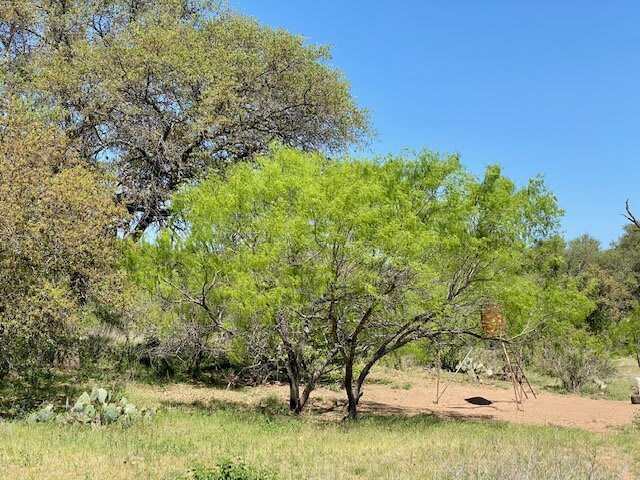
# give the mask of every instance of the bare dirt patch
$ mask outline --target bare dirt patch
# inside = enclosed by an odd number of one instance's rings
[[[435,380],[425,374],[411,373],[402,373],[402,387],[389,383],[380,377],[365,386],[360,408],[361,412],[382,415],[433,415],[444,418],[461,419],[494,420],[531,424],[578,428],[598,432],[603,432],[630,424],[640,411],[639,407],[627,401],[595,399],[573,395],[566,395],[536,390],[537,399],[530,395],[524,402],[524,411],[517,411],[513,391],[508,382],[496,382],[492,384],[481,384],[462,381],[450,384],[438,405],[434,403],[436,392]],[[221,404],[254,407],[259,406],[268,395],[275,395],[286,401],[288,388],[284,385],[272,385],[233,391],[179,384],[175,384],[165,387],[142,387],[142,396],[151,401],[161,402],[166,405],[214,408]],[[344,411],[344,393],[337,389],[320,388],[312,394],[310,409],[322,419],[328,420],[341,418]]]
[[[447,390],[437,406],[434,402],[435,396],[435,384],[425,381],[423,385],[416,386],[406,390],[393,390],[381,385],[370,385],[365,391],[362,401],[363,410],[382,413],[400,411],[407,414],[431,414],[444,417],[490,419],[531,424],[572,427],[601,432],[632,423],[639,409],[628,402],[608,400],[599,400],[573,395],[563,395],[537,391],[535,400],[531,395],[524,403],[524,411],[519,411],[516,407],[512,390],[495,386],[465,383],[453,383]],[[491,405],[478,405],[465,400],[476,397],[491,401]]]

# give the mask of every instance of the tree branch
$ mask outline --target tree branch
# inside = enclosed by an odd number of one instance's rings
[[[627,213],[622,215],[629,221],[639,230],[640,230],[640,220],[637,219],[631,211],[629,204],[629,200],[627,199],[625,203],[625,208],[626,212]]]

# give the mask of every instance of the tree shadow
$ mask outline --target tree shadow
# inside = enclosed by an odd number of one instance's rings
[[[489,420],[493,419],[493,415],[485,413],[481,414],[458,413],[447,410],[439,410],[427,408],[409,408],[392,406],[384,403],[380,403],[369,401],[363,401],[359,409],[362,413],[371,415],[382,416],[404,416],[410,418],[418,416],[432,416],[444,420],[468,421]]]
[[[343,424],[342,420],[346,411],[346,401],[342,399],[312,399],[301,415],[292,414],[285,400],[274,395],[269,395],[255,403],[250,403],[234,400],[213,398],[206,400],[165,400],[160,403],[164,407],[202,412],[208,414],[221,411],[250,416],[259,415],[269,419],[312,421],[316,424],[333,425]],[[449,406],[445,409],[417,408],[410,408],[363,400],[360,404],[358,418],[355,422],[346,422],[346,424],[366,422],[389,427],[396,426],[429,425],[427,426],[445,425],[453,422],[476,423],[480,422],[500,429],[504,423],[495,419],[492,412],[486,409],[496,409],[495,403],[513,403],[506,401],[491,401],[491,405]],[[477,409],[481,411],[472,412]]]
[[[18,378],[10,378],[0,383],[0,418],[15,419],[25,415],[44,403],[52,403],[58,406],[63,406],[75,400],[84,389],[84,385],[76,381],[75,377],[56,372],[50,371],[28,379]]]
[[[224,410],[222,411],[252,412],[256,410],[256,406],[242,402],[230,400],[210,399],[205,401],[197,399],[189,401],[179,400],[162,400],[160,403],[163,407],[168,408],[207,412]]]

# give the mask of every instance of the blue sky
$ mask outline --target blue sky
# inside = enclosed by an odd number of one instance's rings
[[[541,172],[566,212],[562,228],[567,239],[587,232],[601,240],[605,247],[619,236],[625,221],[621,215],[627,197],[640,215],[640,1],[450,1],[244,0],[231,0],[231,7],[267,24],[304,35],[309,42],[333,45],[333,65],[346,73],[359,104],[371,109],[373,125],[379,135],[365,154],[399,153],[403,148],[420,149],[425,146],[441,151],[459,152],[468,168],[480,174],[486,164],[500,163],[505,174],[520,183]]]

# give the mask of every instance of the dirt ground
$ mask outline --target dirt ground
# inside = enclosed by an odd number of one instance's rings
[[[360,410],[375,413],[431,414],[449,418],[461,418],[490,419],[533,424],[573,427],[600,432],[613,428],[631,424],[640,409],[629,402],[593,399],[574,395],[562,395],[536,390],[537,399],[530,395],[523,403],[523,412],[516,408],[513,389],[470,383],[452,383],[441,398],[439,404],[434,403],[436,390],[434,382],[424,382],[424,384],[406,390],[392,389],[384,385],[370,385],[365,389]],[[488,405],[476,405],[465,400],[479,397],[492,403]]]
[[[456,419],[499,420],[503,421],[577,428],[599,432],[603,432],[630,424],[640,412],[640,407],[627,401],[595,399],[574,395],[552,393],[536,389],[536,399],[529,392],[529,398],[524,400],[523,411],[519,411],[516,407],[512,385],[506,382],[496,382],[489,384],[461,381],[451,383],[437,405],[434,402],[436,394],[436,384],[434,379],[424,374],[399,372],[391,381],[383,376],[374,377],[365,387],[360,407],[360,412],[377,414],[432,415]],[[274,394],[286,401],[288,389],[286,385],[242,389],[238,391],[217,389],[180,384],[164,387],[143,387],[149,400],[171,405],[211,405],[222,402],[257,406],[261,404],[267,396]],[[314,411],[319,419],[340,419],[344,413],[344,393],[338,389],[321,388],[313,392],[309,409]],[[477,405],[466,400],[474,397],[487,405]],[[441,390],[447,382],[441,382]]]

